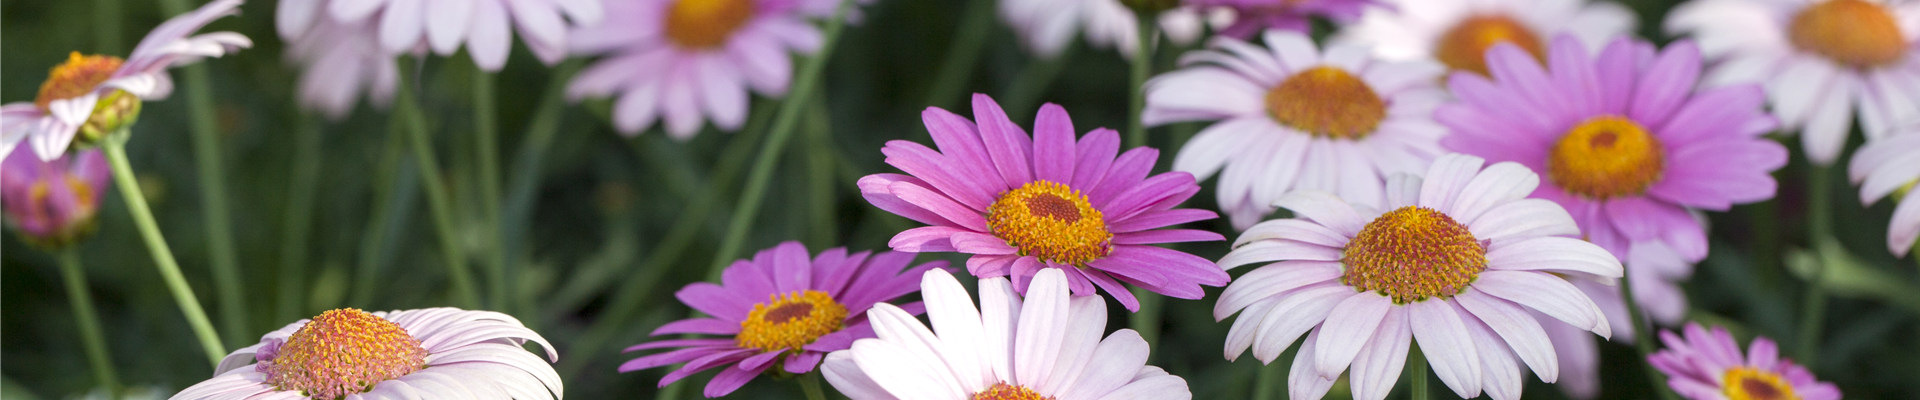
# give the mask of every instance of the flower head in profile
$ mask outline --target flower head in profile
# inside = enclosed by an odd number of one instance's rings
[[[1436,59],[1452,69],[1490,74],[1483,54],[1498,43],[1514,43],[1540,61],[1546,59],[1548,40],[1563,34],[1571,34],[1591,48],[1599,48],[1614,37],[1631,34],[1636,24],[1636,17],[1632,10],[1616,2],[1579,0],[1385,0],[1391,7],[1370,7],[1356,23],[1345,26],[1336,36],[1335,41],[1369,45],[1378,57],[1389,60]]]
[[[279,28],[282,34],[306,31],[309,25],[329,19],[342,24],[366,23],[366,32],[377,35],[379,48],[388,54],[431,51],[441,55],[451,55],[464,46],[475,64],[485,71],[498,71],[504,67],[511,49],[513,32],[517,30],[528,49],[542,62],[551,66],[566,57],[569,46],[569,29],[598,24],[603,17],[602,0],[477,0],[432,2],[420,0],[281,0],[279,4]]]
[[[1216,198],[1236,230],[1244,230],[1274,210],[1272,202],[1290,190],[1309,189],[1334,193],[1346,200],[1374,207],[1381,205],[1385,177],[1397,173],[1419,174],[1442,152],[1439,142],[1446,130],[1432,119],[1432,112],[1448,97],[1436,82],[1444,68],[1427,61],[1393,62],[1375,60],[1364,46],[1335,45],[1322,53],[1305,34],[1285,31],[1267,31],[1264,48],[1229,38],[1215,38],[1211,50],[1197,51],[1182,57],[1183,69],[1158,76],[1146,84],[1146,105],[1141,118],[1150,126],[1189,121],[1219,121],[1196,135],[1175,157],[1173,169],[1205,179],[1221,171]]]
[[[1219,30],[1220,35],[1241,38],[1249,38],[1263,30],[1276,29],[1307,33],[1311,31],[1311,21],[1313,17],[1322,17],[1339,24],[1349,23],[1360,18],[1369,7],[1382,7],[1381,0],[1184,0],[1185,4],[1205,9],[1223,8],[1233,10],[1233,24]]]
[[[932,325],[931,329],[900,308],[882,304],[867,312],[879,336],[854,342],[851,349],[831,352],[822,368],[825,377],[837,390],[855,400],[923,399],[928,400],[1148,399],[1183,400],[1192,398],[1185,380],[1146,363],[1149,353],[1148,343],[1131,329],[1122,329],[1101,339],[1106,327],[1105,299],[1097,296],[1072,297],[1063,270],[1051,269],[1037,273],[1023,302],[1004,277],[979,280],[980,300],[978,309],[959,282],[944,270],[929,271],[923,277],[921,287]]]
[[[1205,294],[1201,286],[1223,286],[1230,278],[1204,258],[1151,244],[1222,240],[1222,235],[1202,230],[1156,228],[1216,218],[1212,211],[1175,208],[1199,190],[1192,175],[1178,171],[1148,177],[1159,151],[1140,147],[1117,156],[1121,138],[1111,129],[1097,128],[1078,139],[1066,110],[1051,103],[1040,108],[1032,137],[1015,125],[991,98],[977,93],[973,99],[974,121],[935,107],[923,111],[923,120],[939,151],[911,141],[891,140],[883,150],[887,162],[911,175],[882,173],[864,177],[857,182],[866,199],[879,208],[930,225],[901,232],[889,242],[895,250],[914,252],[956,251],[974,255],[967,261],[968,271],[981,279],[1010,276],[1016,292],[1025,293],[1032,275],[1046,269],[1062,269],[1075,295],[1090,295],[1102,290],[1133,311],[1140,302],[1123,286],[1123,282],[1176,298],[1199,299]]]
[[[232,352],[216,368],[215,377],[192,386],[171,397],[175,400],[248,398],[484,398],[559,399],[563,397],[562,380],[548,362],[558,360],[551,344],[510,316],[498,312],[437,308],[372,313],[349,308],[328,311],[311,319],[298,321],[264,335],[260,343]],[[537,343],[546,352],[546,361],[522,347],[529,342]]]
[[[1727,210],[1731,205],[1773,198],[1777,185],[1770,172],[1785,165],[1788,155],[1784,146],[1761,137],[1777,125],[1761,108],[1764,98],[1757,84],[1694,90],[1701,66],[1699,49],[1691,41],[1679,41],[1658,52],[1649,44],[1628,38],[1616,39],[1595,57],[1572,35],[1561,35],[1550,46],[1545,66],[1520,46],[1500,43],[1486,55],[1492,77],[1469,73],[1453,73],[1448,84],[1460,101],[1440,107],[1435,117],[1452,131],[1441,143],[1454,151],[1521,164],[1547,178],[1533,197],[1550,199],[1570,211],[1586,238],[1622,258],[1632,243],[1660,240],[1690,261],[1705,257],[1707,244],[1704,226],[1690,214],[1690,209]]]
[[[1807,369],[1779,356],[1777,344],[1766,337],[1756,337],[1743,355],[1737,341],[1724,328],[1716,327],[1710,331],[1695,323],[1689,323],[1684,330],[1684,336],[1670,331],[1660,332],[1667,348],[1648,357],[1648,363],[1668,376],[1668,385],[1680,395],[1693,400],[1768,399],[1838,400],[1842,397],[1838,388],[1831,383],[1820,381]]]
[[[1239,313],[1228,334],[1224,353],[1230,361],[1251,347],[1256,358],[1269,363],[1305,334],[1287,380],[1293,399],[1320,399],[1347,369],[1356,399],[1384,399],[1405,365],[1410,342],[1418,345],[1443,383],[1461,397],[1472,398],[1483,392],[1495,399],[1518,399],[1522,390],[1521,362],[1547,383],[1560,375],[1556,355],[1534,311],[1602,336],[1611,335],[1610,325],[1596,304],[1568,280],[1609,280],[1622,276],[1621,263],[1597,245],[1569,237],[1580,234],[1569,214],[1551,201],[1524,198],[1539,185],[1539,176],[1511,161],[1484,168],[1478,157],[1452,154],[1437,159],[1423,178],[1404,174],[1389,179],[1384,212],[1350,203],[1320,191],[1294,191],[1276,202],[1298,217],[1264,222],[1245,232],[1219,264],[1226,270],[1253,263],[1274,262],[1240,276],[1225,290],[1213,311],[1217,320]]]
[[[111,171],[98,149],[63,155],[51,161],[42,161],[37,155],[25,152],[7,155],[0,167],[0,207],[4,207],[7,222],[33,244],[48,248],[58,248],[70,245],[92,233],[99,204],[110,188]]]
[[[379,47],[378,17],[371,17],[352,22],[342,22],[318,13],[295,13],[293,3],[300,1],[314,1],[324,8],[326,0],[284,0],[276,19],[280,36],[287,44],[285,54],[288,61],[299,66],[301,71],[297,84],[298,99],[303,107],[314,110],[331,119],[341,119],[348,115],[363,93],[373,106],[385,108],[392,101],[399,76],[397,55]]]
[[[1856,114],[1868,139],[1889,135],[1897,126],[1920,120],[1920,2],[1893,0],[1701,0],[1682,3],[1667,14],[1666,31],[1691,35],[1714,66],[1702,82],[1706,85],[1764,84],[1772,110],[1785,129],[1798,131],[1809,159],[1818,164],[1831,164],[1843,150]]]
[[[826,353],[847,348],[857,339],[875,337],[875,328],[865,311],[893,299],[919,290],[912,281],[926,271],[945,268],[945,261],[928,262],[903,271],[916,254],[892,252],[848,254],[845,248],[829,249],[810,259],[804,245],[792,241],[758,252],[753,259],[737,261],[725,270],[721,284],[701,282],[688,285],[675,294],[683,303],[712,317],[680,320],[659,327],[651,335],[703,334],[732,336],[727,338],[667,339],[628,347],[626,351],[668,348],[678,349],[629,360],[618,371],[627,372],[686,362],[685,366],[666,375],[658,384],[662,387],[703,370],[722,368],[703,390],[707,397],[723,397],[772,368],[795,374],[812,372]],[[920,313],[920,302],[898,307]]]
[[[242,0],[214,0],[194,11],[171,19],[157,27],[144,38],[125,59],[106,55],[85,55],[74,51],[66,61],[51,69],[48,80],[42,83],[34,101],[10,103],[0,107],[0,159],[8,156],[23,139],[42,160],[53,160],[65,152],[78,136],[83,143],[94,143],[107,134],[131,124],[137,119],[142,101],[162,99],[171,94],[173,86],[167,68],[194,62],[205,57],[217,57],[252,45],[247,37],[231,31],[192,35],[217,18],[236,14]]]
[[[606,6],[611,23],[575,30],[573,52],[605,56],[584,70],[568,86],[568,96],[576,100],[588,97],[616,97],[612,108],[615,128],[626,135],[636,135],[661,120],[669,136],[683,140],[693,137],[709,119],[718,130],[735,131],[743,127],[749,106],[749,90],[774,99],[785,95],[793,75],[792,54],[812,54],[823,45],[824,35],[806,19],[810,16],[831,15],[833,9],[818,7],[821,1],[793,0],[637,0],[608,2]]]
[[[1920,201],[1910,193],[1915,181],[1920,181],[1920,130],[1913,133],[1904,133],[1871,141],[1861,148],[1852,158],[1849,170],[1852,181],[1860,185],[1860,198],[1863,204],[1871,204],[1880,199],[1893,195],[1899,200],[1887,228],[1887,246],[1894,255],[1904,257],[1909,253],[1920,234]],[[1918,124],[1905,128],[1911,130],[1920,128]]]
[[[1690,262],[1662,242],[1651,241],[1632,244],[1626,256],[1621,258],[1625,269],[1630,272],[1624,281],[1615,284],[1630,284],[1641,310],[1652,322],[1660,325],[1675,326],[1684,321],[1689,303],[1679,283],[1692,276],[1694,260]],[[1600,341],[1607,340],[1630,345],[1635,339],[1633,330],[1624,329],[1608,339],[1597,338],[1578,327],[1558,322],[1546,322],[1542,325],[1554,347],[1561,369],[1556,386],[1571,397],[1585,399],[1595,398],[1600,394],[1601,376]],[[1612,326],[1631,326],[1621,292],[1618,287],[1591,280],[1573,280],[1573,284],[1595,302]]]

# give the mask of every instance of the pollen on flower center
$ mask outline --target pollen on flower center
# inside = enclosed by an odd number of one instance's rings
[[[1786,382],[1780,375],[1745,367],[1736,367],[1728,370],[1724,376],[1724,385],[1723,392],[1729,400],[1796,400],[1800,398],[1795,394],[1791,385]]]
[[[123,60],[117,57],[96,55],[84,56],[78,52],[72,52],[67,61],[51,69],[48,80],[43,83],[33,104],[42,112],[48,112],[50,102],[80,96],[92,91],[99,85],[109,79],[122,65]]]
[[[1659,142],[1634,121],[1618,116],[1602,116],[1590,119],[1575,126],[1552,148],[1548,157],[1547,170],[1549,179],[1570,193],[1596,199],[1642,194],[1659,179],[1664,169],[1664,154]]]
[[[1487,50],[1500,43],[1513,43],[1538,59],[1543,59],[1546,49],[1545,43],[1530,28],[1506,15],[1486,14],[1465,18],[1442,35],[1435,46],[1435,57],[1452,69],[1472,71],[1484,75],[1491,75],[1484,56]]]
[[[725,44],[728,38],[747,22],[754,14],[755,0],[677,0],[668,11],[665,23],[665,32],[667,37],[680,47],[694,49],[715,49]]]
[[[304,395],[314,399],[336,399],[370,390],[376,383],[401,377],[424,368],[428,353],[417,339],[395,323],[357,309],[348,308],[328,311],[314,318],[280,345],[272,359],[266,364],[266,382],[280,390],[300,391]]]
[[[1062,184],[1041,180],[1036,180],[1004,194],[988,208],[987,222],[993,234],[1019,249],[1019,254],[1031,256],[1061,264],[1084,266],[1088,262],[1106,256],[1111,249],[1110,241],[1113,236],[1108,230],[1102,213],[1093,207],[1084,195]]]
[[[736,345],[742,348],[755,348],[767,351],[800,350],[820,337],[840,330],[849,313],[846,307],[838,303],[827,293],[813,290],[805,290],[771,295],[768,302],[755,305],[746,319],[741,322],[742,329],[736,337]]]
[[[971,396],[969,400],[1053,400],[1055,397],[1044,397],[1037,392],[1024,386],[1010,385],[1004,382],[997,383],[982,391],[976,393]]]
[[[1395,303],[1404,304],[1436,297],[1450,297],[1463,291],[1487,267],[1486,249],[1466,227],[1442,212],[1419,206],[1406,206],[1384,214],[1365,225],[1343,250],[1342,263],[1346,266],[1341,282],[1360,291],[1373,291],[1392,298]]]
[[[1347,139],[1358,139],[1370,134],[1386,116],[1386,103],[1370,86],[1349,72],[1335,67],[1320,66],[1297,73],[1269,90],[1264,99],[1271,115],[1277,122],[1317,136]]]
[[[1855,67],[1868,67],[1889,65],[1902,59],[1908,48],[1895,18],[1884,6],[1861,0],[1830,0],[1811,5],[1794,16],[1789,27],[1789,38],[1792,44],[1801,50],[1821,55],[1843,64]]]

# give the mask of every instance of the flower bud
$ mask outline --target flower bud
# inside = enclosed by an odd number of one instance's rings
[[[85,124],[81,126],[75,140],[75,144],[80,149],[88,149],[99,145],[108,135],[132,125],[137,121],[143,102],[139,97],[122,90],[115,90],[105,96],[101,97]]]
[[[100,200],[106,192],[111,172],[102,154],[97,149],[68,154],[51,161],[42,161],[32,152],[12,152],[0,167],[0,201],[8,222],[29,244],[51,250],[71,245],[91,234],[95,226],[95,218]]]

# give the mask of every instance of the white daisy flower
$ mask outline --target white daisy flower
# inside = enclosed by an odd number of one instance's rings
[[[1136,14],[1119,0],[1001,0],[998,5],[1001,15],[1020,37],[1029,50],[1044,58],[1056,57],[1069,46],[1076,33],[1083,33],[1089,45],[1099,48],[1115,48],[1126,58],[1132,58],[1138,47],[1138,24]],[[1221,28],[1234,22],[1234,14],[1227,8],[1201,9],[1197,7],[1185,6],[1167,10],[1156,18],[1162,32],[1176,44],[1186,44],[1198,39],[1207,27]]]
[[[506,64],[512,41],[511,23],[518,30],[529,50],[544,63],[551,65],[566,57],[568,49],[568,31],[574,27],[595,25],[602,19],[602,0],[282,0],[279,4],[284,20],[313,21],[319,19],[308,14],[323,13],[342,24],[372,20],[381,47],[391,54],[409,52],[424,45],[440,55],[451,55],[464,44],[473,61],[485,71],[498,71]],[[304,31],[306,26],[282,26],[282,31]],[[288,17],[283,14],[295,14],[299,17]]]
[[[277,16],[280,37],[287,43],[286,59],[302,68],[296,89],[302,107],[316,110],[331,119],[341,119],[350,112],[363,92],[372,105],[383,108],[389,105],[395,93],[399,73],[396,55],[380,48],[376,17],[348,23],[310,13],[304,14],[292,12],[293,7],[281,6]]]
[[[1489,73],[1483,54],[1495,44],[1509,42],[1520,46],[1538,59],[1545,61],[1550,40],[1562,34],[1570,34],[1578,38],[1590,49],[1601,49],[1612,37],[1628,34],[1635,28],[1636,18],[1632,11],[1615,2],[1589,2],[1585,0],[1383,0],[1393,7],[1370,7],[1358,22],[1347,26],[1335,37],[1335,41],[1371,45],[1377,57],[1388,60],[1412,60],[1437,59],[1452,69]]]
[[[1887,237],[1888,248],[1895,256],[1906,257],[1920,234],[1920,196],[1913,196],[1910,192],[1915,183],[1920,180],[1920,125],[1913,125],[1904,133],[1868,142],[1853,157],[1849,168],[1851,180],[1860,186],[1860,197],[1863,204],[1871,204],[1880,199],[1894,194],[1898,202],[1889,222]]]

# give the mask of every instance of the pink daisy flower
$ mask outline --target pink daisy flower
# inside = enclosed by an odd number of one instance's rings
[[[1682,336],[1670,331],[1660,332],[1668,348],[1648,357],[1648,363],[1668,376],[1668,384],[1679,394],[1692,400],[1771,399],[1835,400],[1843,397],[1837,387],[1828,382],[1820,381],[1807,369],[1779,356],[1777,345],[1766,337],[1756,337],[1745,354],[1740,351],[1738,343],[1724,328],[1716,327],[1709,331],[1694,323],[1688,323]]]
[[[87,150],[44,162],[35,154],[21,153],[8,155],[0,163],[0,210],[4,211],[7,223],[15,228],[31,243],[50,248],[58,248],[72,244],[92,233],[99,204],[110,188],[111,170],[99,150]]]
[[[1777,185],[1769,172],[1786,165],[1788,154],[1783,146],[1762,137],[1778,124],[1760,108],[1764,98],[1758,85],[1741,85],[1695,91],[1700,71],[1700,52],[1691,41],[1678,41],[1657,54],[1650,44],[1626,38],[1613,41],[1595,59],[1575,37],[1563,34],[1552,43],[1544,70],[1541,62],[1514,44],[1499,44],[1486,55],[1492,78],[1472,73],[1453,73],[1448,84],[1460,101],[1440,107],[1435,117],[1453,131],[1441,143],[1451,150],[1524,165],[1548,179],[1531,196],[1553,200],[1571,212],[1587,239],[1622,257],[1632,242],[1663,241],[1690,261],[1703,258],[1708,250],[1704,226],[1689,214],[1689,208],[1724,211],[1732,205],[1773,198]]]
[[[1198,299],[1206,295],[1200,285],[1221,286],[1231,278],[1206,259],[1151,244],[1222,240],[1222,235],[1202,230],[1157,228],[1218,217],[1212,211],[1174,208],[1199,191],[1192,174],[1173,172],[1147,177],[1159,153],[1152,148],[1137,148],[1115,157],[1121,141],[1116,131],[1104,128],[1094,129],[1076,141],[1074,128],[1064,108],[1048,103],[1039,110],[1032,137],[1012,122],[997,103],[982,93],[973,97],[974,121],[938,108],[925,109],[922,117],[939,151],[911,141],[891,140],[883,150],[888,163],[912,175],[874,174],[858,180],[864,197],[879,208],[930,225],[901,232],[889,242],[895,250],[911,252],[957,251],[974,255],[966,262],[970,272],[981,279],[1010,276],[1015,289],[1024,294],[1031,276],[1044,269],[1062,269],[1075,295],[1091,295],[1103,290],[1130,310],[1138,310],[1138,302],[1122,282],[1181,299]]]
[[[705,282],[692,283],[676,293],[676,297],[690,307],[712,317],[673,321],[654,330],[653,336],[688,334],[728,335],[733,337],[663,340],[631,346],[624,351],[671,348],[676,350],[633,359],[619,366],[622,373],[679,363],[687,364],[658,381],[661,387],[708,369],[724,367],[704,388],[706,397],[724,397],[777,364],[787,373],[800,374],[812,371],[826,353],[847,348],[856,340],[876,336],[866,311],[876,305],[919,290],[912,281],[925,272],[947,267],[944,261],[928,262],[903,271],[916,254],[892,252],[848,254],[844,247],[825,250],[810,260],[806,248],[798,242],[790,241],[757,253],[752,260],[739,260],[725,270],[721,285]],[[898,307],[920,314],[923,306],[917,302]]]
[[[282,0],[279,5],[283,20],[312,22],[323,18],[311,15],[322,13],[340,23],[368,22],[377,34],[380,47],[388,54],[411,52],[424,46],[443,56],[452,54],[464,44],[475,64],[485,71],[497,71],[504,67],[509,54],[513,35],[509,24],[514,25],[530,51],[544,63],[551,65],[567,56],[569,28],[596,25],[603,17],[602,0]],[[305,31],[305,25],[282,26],[283,31]]]
[[[624,134],[635,135],[662,119],[669,135],[677,139],[690,139],[708,119],[720,130],[735,131],[744,125],[749,105],[748,89],[767,97],[785,96],[793,73],[792,54],[812,54],[823,45],[824,35],[806,19],[809,15],[822,16],[818,1],[794,0],[637,0],[609,2],[605,7],[614,22],[575,30],[572,51],[581,54],[605,54],[604,58],[584,70],[568,85],[570,99],[619,96],[613,105],[613,125]]]
[[[334,120],[346,117],[364,92],[371,105],[383,108],[391,103],[399,74],[396,55],[379,47],[375,18],[367,18],[357,22],[345,23],[318,14],[291,12],[295,8],[284,3],[276,17],[280,37],[287,42],[286,58],[302,69],[297,85],[298,98],[303,107],[315,110]]]
[[[1453,153],[1436,160],[1424,178],[1397,174],[1389,182],[1385,213],[1350,203],[1321,191],[1295,191],[1276,202],[1298,217],[1263,222],[1243,234],[1219,264],[1224,270],[1254,263],[1274,262],[1239,276],[1223,293],[1213,311],[1217,320],[1239,313],[1228,334],[1224,353],[1230,361],[1249,349],[1264,363],[1270,363],[1305,334],[1288,379],[1292,399],[1321,398],[1348,367],[1354,398],[1376,400],[1387,396],[1404,366],[1411,342],[1418,345],[1439,378],[1458,395],[1470,399],[1484,392],[1494,399],[1517,399],[1521,395],[1521,362],[1544,381],[1553,382],[1560,375],[1555,352],[1533,310],[1604,337],[1611,335],[1610,325],[1596,304],[1568,280],[1609,280],[1622,276],[1621,263],[1597,245],[1568,237],[1581,233],[1565,210],[1546,200],[1524,198],[1539,185],[1539,177],[1519,164],[1504,162],[1482,169],[1483,159]]]
[[[126,59],[110,56],[72,53],[67,61],[53,68],[33,102],[16,102],[0,106],[0,158],[6,158],[21,140],[28,140],[40,159],[51,161],[66,152],[78,133],[85,133],[91,141],[137,119],[140,101],[165,99],[174,89],[166,68],[196,62],[203,57],[216,57],[251,46],[252,42],[245,36],[230,31],[189,36],[215,19],[237,14],[241,0],[215,0],[194,11],[171,19],[157,27],[138,44]]]
[[[1598,48],[1617,36],[1632,34],[1637,18],[1632,10],[1617,2],[1579,0],[1383,0],[1386,6],[1369,8],[1357,22],[1343,26],[1334,41],[1370,45],[1378,57],[1389,60],[1438,60],[1452,69],[1473,71],[1484,75],[1488,73],[1484,53],[1497,43],[1514,43],[1538,59],[1545,59],[1547,40],[1564,33],[1573,35],[1592,48]]]
[[[850,349],[829,353],[822,372],[835,389],[855,400],[884,400],[903,399],[948,400],[1132,399],[1185,400],[1192,398],[1185,380],[1146,363],[1151,349],[1133,329],[1122,329],[1101,339],[1106,326],[1105,300],[1097,296],[1071,297],[1064,271],[1054,269],[1038,272],[1023,303],[1004,278],[981,279],[980,304],[977,309],[959,282],[943,269],[925,273],[921,285],[932,324],[931,330],[907,312],[884,303],[867,312],[877,328],[878,337],[856,341]]]
[[[1184,0],[1185,4],[1202,8],[1226,8],[1234,11],[1234,23],[1218,31],[1222,35],[1239,38],[1248,38],[1266,29],[1278,29],[1306,33],[1311,31],[1311,18],[1318,15],[1340,24],[1346,24],[1359,19],[1367,8],[1381,6],[1378,0]]]

